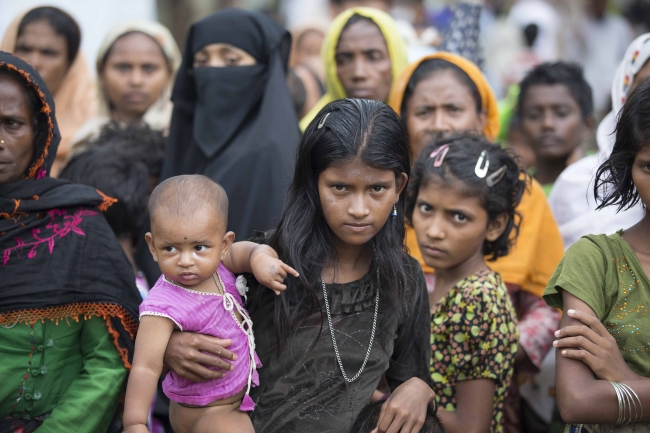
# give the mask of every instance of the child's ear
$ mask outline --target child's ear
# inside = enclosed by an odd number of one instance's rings
[[[487,241],[492,242],[496,241],[503,233],[507,225],[509,219],[507,214],[500,214],[495,219],[488,223],[487,232],[485,237]]]
[[[408,175],[405,173],[401,173],[400,175],[396,175],[396,194],[398,200],[399,196],[406,186],[408,182]]]
[[[145,235],[145,239],[148,245],[150,253],[151,253],[154,261],[158,262],[156,251],[154,246],[152,234],[151,232],[147,232]]]
[[[222,242],[221,261],[225,260],[225,258],[229,255],[231,247],[234,242],[235,238],[235,233],[231,231],[227,231],[222,240]]]

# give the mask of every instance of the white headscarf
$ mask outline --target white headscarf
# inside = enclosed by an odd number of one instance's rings
[[[627,50],[623,59],[617,69],[612,85],[611,96],[612,94],[612,110],[603,120],[598,126],[597,135],[597,141],[599,149],[599,156],[601,160],[607,158],[612,151],[615,139],[614,133],[616,125],[617,118],[625,103],[636,75],[650,58],[650,33],[646,33],[636,38],[630,45]]]
[[[119,38],[129,33],[138,32],[148,35],[159,45],[171,68],[172,72],[168,84],[158,100],[150,106],[144,115],[142,120],[154,130],[167,130],[170,122],[173,105],[171,101],[171,93],[176,74],[181,62],[181,54],[179,48],[169,30],[164,26],[156,22],[142,21],[132,21],[115,26],[106,36],[99,49],[97,56],[97,64],[99,68],[108,52]],[[84,141],[97,136],[104,125],[110,122],[112,117],[110,105],[103,90],[101,81],[97,79],[97,91],[99,98],[99,114],[84,124],[75,137],[71,155],[77,153],[82,149]]]

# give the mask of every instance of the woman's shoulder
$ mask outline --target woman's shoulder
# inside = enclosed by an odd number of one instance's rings
[[[577,241],[568,248],[565,254],[565,258],[577,258],[581,259],[587,257],[591,258],[602,257],[614,258],[615,256],[624,255],[626,250],[627,242],[621,236],[622,230],[610,235],[602,234],[592,234],[584,236]]]

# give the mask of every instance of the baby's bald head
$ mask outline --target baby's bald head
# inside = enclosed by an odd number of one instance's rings
[[[228,221],[228,198],[224,189],[210,178],[202,175],[182,175],[170,178],[162,182],[155,188],[150,197],[148,207],[152,229],[156,218],[163,214],[177,217],[186,216],[190,217],[194,214],[207,208],[216,214],[220,221],[225,232]]]

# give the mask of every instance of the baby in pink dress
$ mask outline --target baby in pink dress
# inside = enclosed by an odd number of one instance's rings
[[[228,200],[224,190],[208,177],[196,175],[187,175],[167,179],[154,190],[149,201],[151,232],[145,236],[154,260],[159,264],[162,275],[140,307],[140,327],[136,338],[134,359],[127,388],[124,417],[125,433],[148,432],[146,425],[147,415],[163,365],[163,358],[168,341],[174,330],[189,331],[232,340],[229,350],[237,356],[232,369],[221,378],[198,383],[169,372],[163,382],[163,391],[172,401],[170,408],[170,420],[175,432],[255,432],[245,411],[252,411],[255,405],[249,395],[250,387],[258,385],[258,369],[261,365],[256,353],[251,319],[243,306],[234,273],[252,272],[261,284],[277,291],[285,287],[281,284],[288,273],[297,276],[296,271],[280,261],[274,250],[267,246],[248,242],[233,243],[235,234],[227,231]]]

